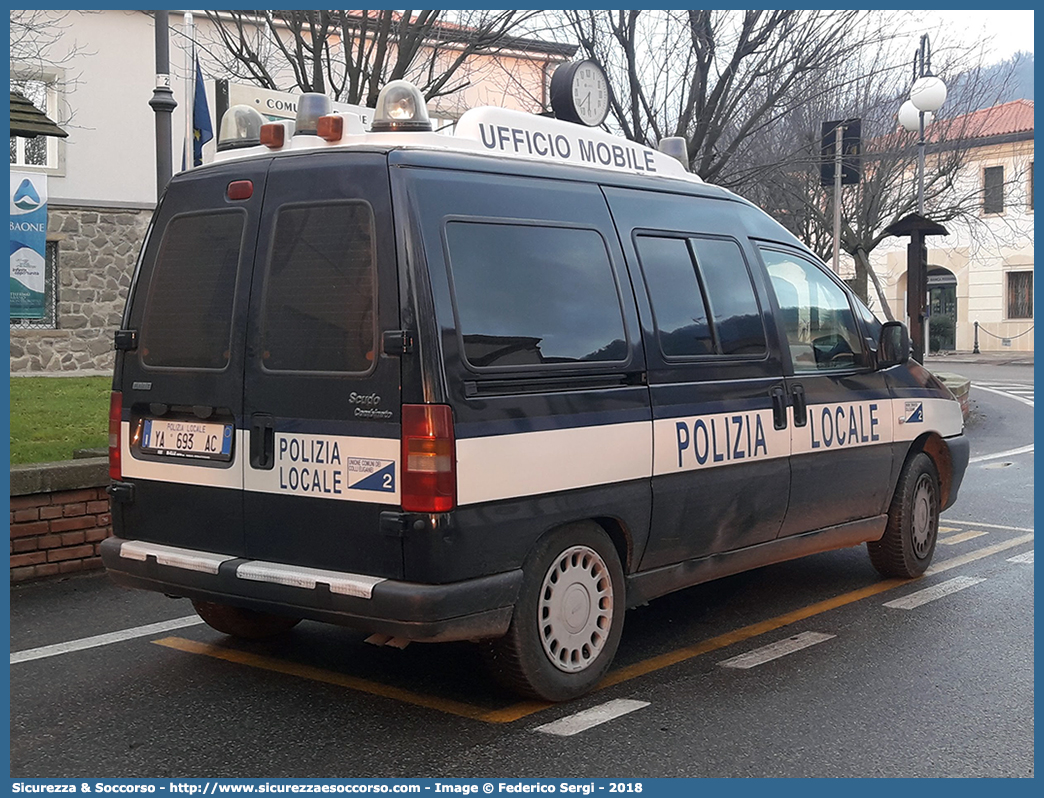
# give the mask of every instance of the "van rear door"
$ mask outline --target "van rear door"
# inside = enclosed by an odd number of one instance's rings
[[[122,392],[122,477],[134,486],[130,499],[114,506],[115,533],[122,537],[237,556],[243,553],[242,515],[243,455],[242,415],[243,357],[248,295],[268,160],[239,162],[177,176],[169,185],[155,219],[134,282],[123,327],[136,333],[137,345],[119,355],[113,388]],[[230,199],[230,184],[239,185],[238,199]]]
[[[387,160],[381,153],[324,152],[276,159],[269,173],[250,300],[243,399],[248,453],[244,481],[246,556],[256,560],[389,577],[402,575],[401,541],[380,531],[379,513],[399,505],[400,359],[381,355],[381,332],[399,329],[397,276]]]

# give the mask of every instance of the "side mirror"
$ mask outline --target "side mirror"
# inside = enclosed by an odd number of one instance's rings
[[[900,322],[891,321],[883,324],[881,329],[877,354],[877,369],[883,369],[906,363],[911,357],[911,348],[909,334],[905,325]]]

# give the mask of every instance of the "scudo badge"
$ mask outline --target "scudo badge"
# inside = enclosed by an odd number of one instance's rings
[[[381,402],[381,397],[376,393],[365,395],[354,392],[352,392],[349,397],[349,404],[358,405],[366,407],[377,407]]]

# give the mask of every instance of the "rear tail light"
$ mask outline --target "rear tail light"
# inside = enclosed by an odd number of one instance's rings
[[[446,512],[454,508],[456,500],[456,457],[452,413],[450,407],[443,405],[403,405],[402,410],[402,473],[401,498],[403,510],[410,512],[433,513]]]
[[[108,447],[109,459],[109,473],[110,479],[118,481],[122,479],[121,456],[122,392],[113,391],[110,398]]]

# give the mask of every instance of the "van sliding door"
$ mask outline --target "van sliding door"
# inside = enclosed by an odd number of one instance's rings
[[[769,541],[777,536],[785,515],[790,490],[789,447],[782,368],[773,327],[767,315],[760,275],[750,268],[750,245],[735,235],[743,229],[729,201],[605,187],[632,275],[643,327],[654,421],[653,530],[640,568],[644,570]]]

